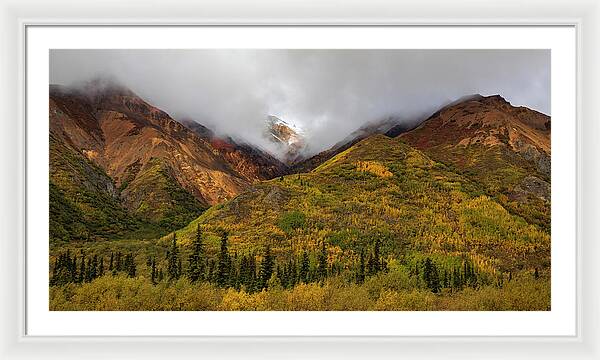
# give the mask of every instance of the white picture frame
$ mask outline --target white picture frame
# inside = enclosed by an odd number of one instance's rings
[[[597,223],[599,192],[595,187],[599,179],[599,167],[596,163],[598,126],[593,117],[599,110],[595,100],[600,95],[598,66],[600,55],[596,45],[599,39],[600,6],[594,1],[571,2],[555,0],[534,5],[524,5],[514,0],[475,3],[460,1],[449,4],[441,0],[424,3],[354,2],[341,7],[333,1],[280,3],[274,0],[265,0],[252,6],[239,0],[231,0],[220,4],[184,1],[155,6],[134,2],[125,9],[116,3],[104,4],[95,1],[75,6],[34,0],[17,3],[5,1],[0,5],[4,38],[1,52],[3,79],[1,90],[2,132],[2,200],[3,229],[1,259],[3,295],[0,300],[3,321],[0,330],[0,353],[5,358],[83,358],[92,357],[125,358],[224,357],[266,358],[273,357],[349,358],[394,357],[443,358],[465,356],[508,358],[599,358],[600,351],[594,341],[598,336],[598,283],[599,267],[594,259],[599,253],[595,239],[600,233]],[[578,274],[577,335],[569,337],[380,337],[141,337],[32,337],[25,334],[24,287],[25,172],[24,86],[26,78],[24,42],[27,26],[71,24],[124,26],[139,25],[373,25],[400,26],[404,25],[501,26],[529,25],[542,26],[573,26],[577,32],[577,147],[577,208]]]

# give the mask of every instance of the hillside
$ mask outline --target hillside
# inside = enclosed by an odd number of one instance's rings
[[[360,142],[326,162],[310,173],[294,175],[261,183],[232,200],[211,209],[177,234],[183,243],[188,243],[195,233],[196,226],[200,223],[205,233],[217,233],[219,229],[226,229],[230,235],[232,249],[238,253],[254,252],[269,243],[278,257],[285,259],[306,250],[313,251],[325,240],[328,251],[328,260],[344,268],[355,267],[361,250],[367,251],[376,239],[381,240],[384,254],[390,258],[403,259],[410,254],[435,254],[450,262],[452,258],[469,257],[485,272],[491,276],[506,272],[537,268],[547,268],[549,264],[550,235],[507,211],[492,198],[486,196],[483,188],[466,177],[456,173],[398,139],[391,139],[383,135],[374,135]]]
[[[510,310],[550,310],[550,137],[550,118],[527,109],[513,107],[500,98],[476,96],[446,106],[413,130],[392,126],[361,134],[328,152],[310,164],[310,171],[254,182],[239,193],[209,208],[187,225],[157,240],[99,242],[87,245],[69,244],[52,248],[51,309],[58,310]],[[79,276],[70,254],[81,254],[88,269]],[[92,258],[110,264],[110,275],[97,275],[97,265],[89,265]],[[153,173],[168,177],[170,169],[152,161]],[[232,145],[213,146],[219,156]],[[83,140],[93,145],[95,138],[90,131]],[[159,184],[156,176],[142,184]],[[112,266],[116,254],[118,266]]]
[[[130,90],[119,85],[90,82],[87,87],[78,89],[50,85],[50,164],[51,182],[56,190],[70,199],[70,208],[77,209],[89,218],[94,214],[104,214],[99,218],[110,218],[106,209],[118,209],[112,232],[118,233],[130,227],[129,223],[155,224],[154,228],[166,230],[184,226],[209,206],[229,199],[243,191],[253,182],[279,175],[284,168],[277,160],[247,145],[231,144],[203,138],[173,119],[166,113],[144,101]],[[106,233],[84,222],[81,231],[94,236],[105,237]],[[94,202],[77,196],[85,191],[88,197],[102,199]],[[71,225],[57,224],[56,229]],[[53,238],[70,238],[53,234]],[[103,210],[103,203],[110,204]],[[61,215],[56,219],[66,219]]]
[[[275,178],[286,173],[288,169],[286,165],[265,151],[239,140],[236,140],[228,136],[218,136],[211,130],[192,120],[185,120],[181,123],[207,142],[241,175],[247,180],[251,182]]]
[[[487,194],[494,197],[506,208],[530,222],[549,230],[550,224],[550,117],[523,107],[515,108],[499,96],[485,97],[478,95],[463,99],[440,110],[415,129],[400,136],[402,140],[480,184]]]
[[[366,124],[357,129],[328,149],[305,159],[295,162],[291,168],[291,173],[299,173],[310,172],[321,164],[349,148],[360,141],[372,135],[379,134],[384,134],[390,137],[394,137],[410,129],[410,125],[401,124],[399,119],[390,117],[380,121]]]

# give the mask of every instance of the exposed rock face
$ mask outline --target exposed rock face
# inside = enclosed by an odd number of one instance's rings
[[[537,177],[533,176],[528,176],[523,179],[521,183],[516,187],[511,195],[512,198],[516,200],[522,200],[524,196],[530,195],[535,196],[549,203],[551,196],[551,187],[549,183]]]
[[[307,145],[300,129],[287,123],[283,120],[271,115],[267,119],[265,132],[265,136],[274,143],[278,144],[283,154],[283,162],[289,165],[299,160],[302,156],[302,152]]]
[[[113,193],[121,198],[123,205],[132,213],[157,222],[180,205],[193,210],[198,207],[188,203],[184,193],[192,194],[187,197],[203,206],[213,205],[232,198],[249,187],[252,182],[277,176],[285,170],[285,166],[270,156],[251,147],[204,136],[201,128],[205,129],[204,134],[213,134],[200,125],[193,131],[173,119],[165,112],[149,104],[129,90],[114,84],[91,84],[86,89],[78,90],[57,86],[50,86],[50,133],[61,143],[65,144],[105,171],[114,182]]]
[[[550,117],[526,108],[517,108],[513,107],[498,95],[487,97],[477,96],[469,98],[465,101],[444,108],[432,116],[416,129],[405,134],[403,138],[419,147],[425,149],[443,144],[467,146],[476,144],[489,146],[504,145],[521,154],[526,154],[530,157],[537,157],[543,154],[550,155]]]
[[[265,151],[259,149],[227,136],[217,136],[209,129],[192,120],[185,120],[182,123],[191,130],[195,132],[199,137],[210,143],[213,148],[241,175],[250,182],[269,179],[277,177],[286,173],[288,169],[286,165]]]

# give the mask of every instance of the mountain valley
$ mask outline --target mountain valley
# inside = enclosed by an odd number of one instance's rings
[[[113,294],[114,288],[141,289],[145,294],[159,290],[166,301],[146,299],[151,305],[134,301],[139,294],[113,297],[120,310],[347,310],[549,310],[550,304],[551,117],[524,107],[515,107],[499,96],[471,95],[449,104],[415,126],[394,117],[367,124],[351,133],[328,150],[312,155],[307,150],[307,134],[273,115],[267,117],[265,136],[285,154],[281,158],[241,139],[216,133],[193,119],[178,121],[120,85],[80,90],[52,85],[50,91],[50,182],[51,309],[99,310],[108,305],[101,301],[89,303],[83,300],[99,291]],[[95,271],[88,281],[78,280],[75,253]],[[128,265],[113,265],[113,256],[132,256]],[[105,273],[104,265],[89,265],[91,260],[108,265],[112,275],[98,275],[97,266]],[[339,303],[330,299],[340,293]]]

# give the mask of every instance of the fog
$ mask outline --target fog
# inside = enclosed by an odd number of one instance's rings
[[[50,55],[50,83],[76,86],[97,77],[111,78],[128,87],[148,102],[162,109],[176,119],[190,118],[222,134],[230,135],[268,149],[275,150],[263,136],[266,116],[272,114],[303,129],[310,154],[324,150],[364,124],[392,116],[404,122],[414,123],[422,120],[445,104],[469,94],[500,95],[515,106],[525,106],[550,115],[550,52],[546,50],[51,50]]]

